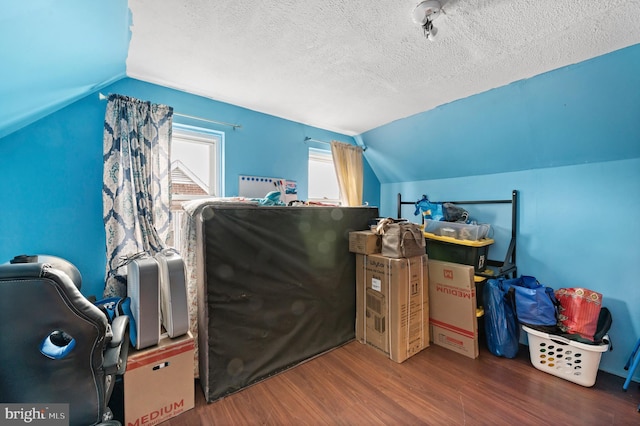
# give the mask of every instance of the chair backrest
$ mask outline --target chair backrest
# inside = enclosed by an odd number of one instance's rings
[[[69,403],[70,424],[92,425],[100,421],[107,407],[105,392],[105,374],[102,368],[108,322],[106,316],[80,293],[79,287],[67,273],[47,263],[18,263],[0,265],[0,360],[0,400],[4,403]]]

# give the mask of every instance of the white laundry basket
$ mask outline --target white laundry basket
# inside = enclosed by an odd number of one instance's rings
[[[549,334],[523,326],[523,330],[528,334],[529,349],[531,362],[537,369],[589,388],[595,384],[597,374],[602,353],[609,349],[609,342],[608,335],[603,338],[604,343],[597,345],[586,344],[567,339],[561,336]]]

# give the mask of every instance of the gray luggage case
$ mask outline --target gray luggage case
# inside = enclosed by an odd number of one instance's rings
[[[160,295],[161,317],[162,324],[170,337],[177,337],[187,333],[189,329],[187,294],[185,280],[185,269],[183,259],[178,253],[171,249],[167,249],[157,254],[156,257],[160,272]]]
[[[131,299],[131,309],[135,322],[137,338],[135,349],[141,349],[152,346],[157,345],[160,338],[160,294],[159,283],[160,277],[159,273],[158,262],[151,256],[145,255],[134,259],[128,264],[127,275],[127,291],[128,295]]]

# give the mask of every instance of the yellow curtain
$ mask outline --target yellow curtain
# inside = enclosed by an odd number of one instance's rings
[[[335,141],[331,141],[331,147],[332,155],[341,195],[341,201],[343,206],[361,206],[363,195],[363,177],[362,148],[355,146]]]

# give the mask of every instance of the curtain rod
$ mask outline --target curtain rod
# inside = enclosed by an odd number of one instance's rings
[[[332,143],[324,141],[311,138],[312,137],[305,137],[304,142],[306,143],[310,141],[325,144],[329,145]],[[361,148],[362,148],[363,151],[366,151],[367,147],[365,146],[356,145],[350,144],[344,142],[338,141],[338,142],[347,144],[348,145],[357,146]]]
[[[224,122],[206,119],[204,118],[188,115],[174,112],[174,115],[185,118],[197,120],[214,124],[222,125],[232,127],[234,131],[238,128],[242,128],[242,125]]]
[[[304,142],[306,143],[310,141],[319,143],[323,144],[330,145],[330,142],[328,142],[311,138],[309,137],[305,137]]]
[[[242,127],[242,125],[225,122],[212,120],[190,115],[183,114],[175,112],[174,111],[173,115],[181,117],[215,124],[232,127],[234,131],[235,130]],[[99,100],[106,100],[109,98],[100,92],[99,95]]]

